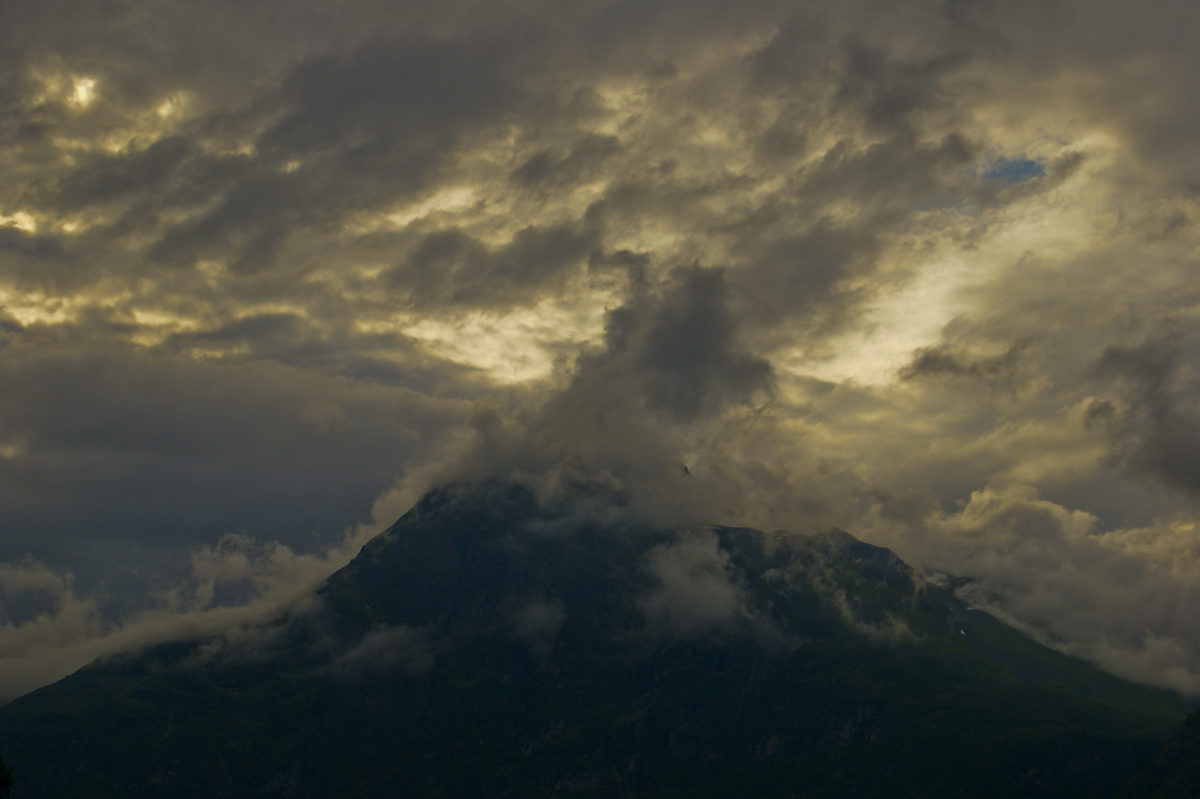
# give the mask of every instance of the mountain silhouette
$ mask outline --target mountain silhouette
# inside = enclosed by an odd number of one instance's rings
[[[15,773],[14,797],[642,797],[1117,796],[1153,762],[1186,713],[1175,695],[1127,683],[1049,649],[956,599],[952,584],[927,581],[891,552],[837,531],[808,536],[736,528],[666,529],[632,520],[605,491],[580,487],[550,504],[520,484],[491,482],[434,490],[326,582],[316,605],[244,635],[174,643],[98,662],[0,709],[0,748]]]

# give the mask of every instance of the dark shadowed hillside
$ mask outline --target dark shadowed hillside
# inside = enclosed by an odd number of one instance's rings
[[[1124,799],[1189,799],[1200,795],[1200,710],[1191,713],[1181,727],[1166,744],[1156,762],[1140,779],[1136,780],[1127,793]]]
[[[434,491],[328,581],[319,606],[264,628],[204,641],[183,642],[93,665],[0,710],[0,747],[16,772],[16,797],[342,797],[659,796],[736,797],[1113,796],[1154,757],[1185,714],[1175,697],[1120,681],[1047,649],[957,600],[949,589],[926,583],[895,555],[837,531],[813,538],[729,528],[683,531],[651,529],[624,520],[597,496],[547,508],[520,485],[487,485]]]

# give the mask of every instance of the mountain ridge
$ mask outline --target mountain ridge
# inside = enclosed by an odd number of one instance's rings
[[[250,639],[180,642],[94,665],[0,709],[0,746],[18,778],[16,798],[46,796],[672,796],[921,796],[937,791],[989,796],[1112,796],[1148,763],[1183,718],[1182,704],[1165,692],[1134,686],[1039,645],[920,577],[895,554],[838,530],[808,537],[725,526],[678,531],[639,523],[618,513],[586,513],[542,502],[524,485],[488,483],[432,491],[323,585],[319,612],[294,615]]]

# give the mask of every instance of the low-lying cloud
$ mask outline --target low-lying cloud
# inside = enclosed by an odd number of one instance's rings
[[[198,548],[191,553],[187,575],[177,582],[159,587],[148,596],[145,607],[113,619],[103,595],[78,591],[70,574],[31,560],[0,566],[0,595],[8,603],[30,593],[37,593],[41,606],[37,612],[21,620],[0,617],[0,701],[6,701],[65,676],[99,658],[139,650],[167,641],[215,638],[220,649],[245,651],[247,641],[259,643],[266,625],[289,612],[298,612],[316,601],[315,591],[333,571],[349,562],[364,542],[382,528],[365,526],[347,534],[338,545],[314,554],[300,554],[279,542],[266,543],[242,536],[225,536],[213,547]],[[344,655],[337,668],[346,673],[368,668],[372,653],[385,649],[375,637],[358,649]]]

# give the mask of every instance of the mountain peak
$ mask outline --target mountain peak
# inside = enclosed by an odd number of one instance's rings
[[[27,796],[553,796],[573,792],[599,796],[661,795],[773,797],[841,795],[1108,796],[1147,759],[1184,714],[1162,693],[1130,685],[1042,647],[921,579],[895,554],[838,530],[806,536],[733,527],[668,529],[605,512],[596,501],[542,503],[528,486],[498,482],[433,490],[326,583],[319,612],[282,622],[239,650],[210,641],[162,647],[121,663],[97,664],[0,710],[0,743]]]

